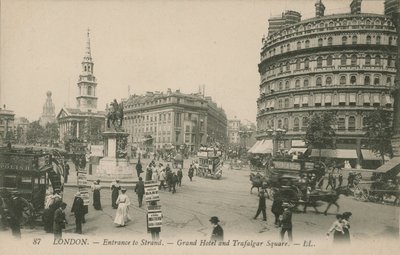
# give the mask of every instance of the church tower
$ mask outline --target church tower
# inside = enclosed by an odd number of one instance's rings
[[[93,74],[93,68],[94,64],[92,60],[90,44],[90,32],[88,28],[87,35],[87,40],[86,51],[82,63],[82,72],[80,76],[79,75],[79,80],[77,84],[79,89],[79,94],[76,99],[77,99],[77,107],[83,112],[97,112],[97,103],[96,90],[97,84],[95,76]]]

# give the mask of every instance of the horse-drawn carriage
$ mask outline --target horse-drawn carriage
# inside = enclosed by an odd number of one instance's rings
[[[47,187],[51,184],[53,191],[57,189],[62,190],[61,175],[62,177],[64,169],[64,158],[63,153],[58,150],[54,149],[10,148],[0,148],[0,191],[1,189],[0,199],[7,208],[13,205],[8,205],[7,200],[9,196],[18,194],[18,198],[23,202],[23,214],[22,223],[27,223],[32,224],[36,221],[41,221],[41,216],[44,210],[44,206]],[[2,215],[2,218],[8,216]]]
[[[394,204],[392,205],[400,206],[400,193],[399,184],[396,185],[392,180],[378,179],[376,180],[364,180],[356,181],[352,188],[353,194],[355,199],[366,202],[377,202],[382,203],[386,201]]]
[[[197,152],[199,166],[196,170],[196,175],[202,177],[209,177],[217,179],[220,179],[222,175],[222,152],[219,150],[215,148],[202,148]]]

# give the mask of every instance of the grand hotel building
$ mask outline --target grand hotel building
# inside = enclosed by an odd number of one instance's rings
[[[315,4],[316,17],[301,21],[301,13],[287,10],[282,16],[269,19],[268,36],[263,39],[259,68],[260,78],[257,120],[259,145],[264,140],[271,139],[268,131],[280,129],[286,131],[281,146],[287,149],[301,145],[309,116],[316,112],[333,111],[337,118],[335,146],[337,157],[350,159],[353,167],[365,160],[374,160],[374,155],[363,146],[363,120],[366,115],[380,106],[391,112],[393,108],[393,101],[390,91],[394,84],[397,36],[389,8],[385,8],[385,15],[361,13],[361,0],[352,0],[349,13],[324,16],[325,7],[321,0]],[[385,7],[389,6],[390,1],[386,1]]]
[[[178,150],[183,146],[187,146],[188,151],[194,152],[198,150],[201,144],[208,144],[214,142],[226,144],[227,140],[227,118],[224,110],[215,103],[211,98],[200,93],[192,94],[186,94],[182,93],[177,89],[174,93],[170,88],[166,93],[162,92],[148,92],[143,95],[132,95],[127,99],[123,100],[124,110],[124,129],[130,134],[129,142],[132,146],[143,149],[151,149],[152,151],[164,148],[174,148]],[[146,146],[145,142],[151,139],[151,146]]]

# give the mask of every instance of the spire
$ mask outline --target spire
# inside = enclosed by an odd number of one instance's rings
[[[84,58],[84,61],[88,62],[92,62],[91,52],[90,43],[90,30],[88,27],[87,34],[87,39],[86,50]]]

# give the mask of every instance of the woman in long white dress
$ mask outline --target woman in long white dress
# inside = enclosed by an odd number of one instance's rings
[[[120,226],[125,226],[126,222],[132,219],[130,217],[129,214],[129,210],[128,206],[130,205],[130,201],[129,197],[125,194],[126,192],[126,188],[121,188],[121,193],[118,197],[116,203],[118,206],[114,223],[119,225]]]

